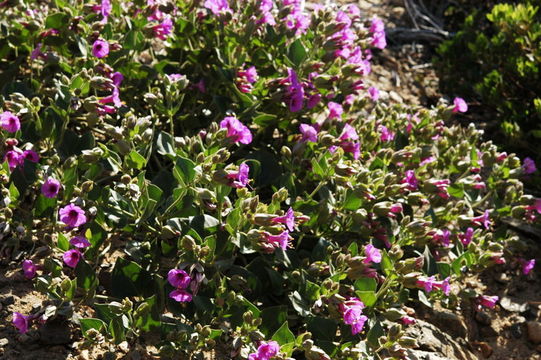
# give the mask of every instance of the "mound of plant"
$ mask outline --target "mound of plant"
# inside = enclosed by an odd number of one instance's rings
[[[22,333],[33,331],[48,321],[64,319],[79,326],[87,347],[107,341],[137,343],[149,333],[146,343],[154,341],[163,358],[201,358],[214,349],[229,359],[330,359],[403,358],[416,339],[406,337],[402,328],[415,323],[415,312],[408,305],[438,301],[451,308],[468,301],[478,307],[494,307],[497,297],[460,286],[461,277],[509,260],[527,275],[535,263],[522,257],[527,247],[508,232],[504,220],[509,217],[535,222],[541,209],[541,201],[523,193],[521,178],[535,171],[535,164],[498,151],[492,143],[482,143],[475,127],[445,126],[445,120],[468,107],[462,99],[427,110],[379,104],[377,88],[366,88],[363,79],[370,71],[371,49],[386,47],[382,20],[364,18],[356,6],[306,8],[296,0],[133,1],[84,4],[74,1],[58,0],[51,2],[0,3],[2,105],[1,234],[3,252],[20,261],[23,273],[50,301],[28,314],[13,313],[13,325]]]
[[[541,129],[539,125],[541,118],[541,71],[539,66],[541,59],[541,14],[539,10],[540,1],[522,1],[518,4],[501,3],[496,5],[485,11],[476,11],[469,15],[458,33],[440,46],[438,62],[442,89],[448,93],[457,93],[476,99],[494,114],[503,134],[514,141],[510,145],[531,154],[537,154],[538,148],[535,144],[536,139],[541,138]]]

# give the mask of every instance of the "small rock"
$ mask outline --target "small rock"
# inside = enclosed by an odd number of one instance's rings
[[[52,321],[47,323],[39,328],[40,340],[42,344],[49,345],[62,345],[70,343],[72,342],[70,330],[67,322],[61,321]]]
[[[506,310],[512,312],[517,312],[521,313],[526,312],[529,306],[528,303],[519,304],[515,302],[514,303],[510,297],[504,296],[499,302],[501,307]]]
[[[529,321],[525,324],[527,324],[528,340],[536,344],[541,343],[541,322]]]
[[[14,304],[15,300],[14,296],[12,295],[7,295],[9,296],[5,296],[2,300],[2,303],[7,306]]]
[[[89,350],[85,349],[81,351],[78,357],[79,360],[90,360],[90,357]]]
[[[478,311],[475,316],[476,321],[484,325],[490,325],[491,323],[491,319],[489,315],[486,312],[482,311]]]
[[[536,351],[541,352],[541,345],[539,345],[536,347]]]
[[[0,338],[0,347],[5,347],[9,342],[10,341],[6,338],[2,338],[1,340]]]
[[[127,353],[129,350],[129,345],[127,341],[125,341],[121,342],[118,346],[118,347],[122,352]]]
[[[509,278],[506,273],[499,273],[495,278],[496,281],[500,283],[505,284],[509,282]]]
[[[491,356],[493,352],[493,350],[491,346],[488,343],[484,342],[481,342],[477,343],[478,347],[482,354],[484,358],[487,358]]]
[[[520,323],[515,323],[517,324],[513,324],[510,328],[511,333],[513,336],[514,337],[518,339],[522,337],[523,333],[522,327]]]
[[[482,338],[487,338],[494,337],[498,336],[498,332],[491,326],[483,326],[479,328],[479,333]]]
[[[463,320],[457,315],[451,312],[445,311],[434,311],[434,323],[446,329],[448,333],[456,337],[466,338],[468,331],[467,327]]]

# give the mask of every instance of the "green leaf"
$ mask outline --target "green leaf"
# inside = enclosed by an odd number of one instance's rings
[[[307,330],[312,333],[312,337],[315,339],[333,342],[335,338],[337,329],[337,323],[333,320],[321,317],[310,317],[306,319]]]
[[[93,290],[97,285],[98,281],[96,275],[96,271],[83,259],[81,259],[76,266],[75,271],[77,278],[77,286],[84,289],[84,290],[89,291]]]
[[[176,156],[176,152],[174,146],[174,139],[169,133],[161,131],[158,135],[157,138],[157,152],[162,155],[169,155]]]
[[[295,66],[299,67],[305,59],[307,55],[307,52],[300,39],[295,40],[290,46],[288,50],[288,57]]]
[[[371,307],[376,303],[377,299],[376,295],[374,291],[355,291],[355,292],[360,299],[367,307]]]
[[[41,194],[40,194],[35,204],[34,209],[34,215],[38,217],[45,213],[48,209],[53,209],[56,204],[56,199],[46,197]]]
[[[257,116],[253,119],[253,121],[254,123],[263,127],[269,126],[272,122],[274,120],[278,117],[277,116],[272,114],[261,114]]]
[[[173,174],[179,183],[186,185],[191,183],[194,180],[196,173],[195,169],[196,165],[193,161],[182,157],[178,157],[175,163],[175,166],[173,170]]]
[[[380,264],[382,271],[383,269],[384,274],[388,276],[393,270],[394,268],[393,263],[389,256],[388,257],[387,251],[383,250],[382,253],[382,259]]]
[[[291,331],[288,326],[288,322],[287,321],[283,323],[283,324],[274,334],[271,339],[277,342],[282,346],[289,343],[294,343],[295,341],[295,337],[293,333]]]
[[[87,334],[88,330],[93,329],[100,331],[105,328],[106,328],[106,324],[103,320],[94,318],[84,318],[86,319],[81,319],[79,320],[83,336],[87,337]]]
[[[58,233],[57,244],[59,249],[63,251],[67,251],[69,248],[69,241],[67,237],[62,233]]]
[[[125,159],[126,163],[129,167],[134,168],[139,170],[143,169],[146,164],[146,160],[144,157],[134,150],[132,150],[126,157]]]
[[[380,321],[377,320],[375,321],[370,320],[370,329],[367,334],[367,340],[371,347],[375,348],[379,348],[379,338],[384,335],[384,331]]]
[[[19,198],[20,194],[19,190],[17,188],[14,184],[15,183],[11,183],[9,187],[9,191],[10,199],[12,203],[16,201]]]
[[[135,296],[139,296],[147,294],[151,295],[153,293],[152,280],[150,275],[147,271],[143,270],[139,264],[122,258],[118,258],[112,273],[112,287],[111,291],[113,296],[120,298]]]
[[[109,331],[111,334],[115,343],[118,344],[125,340],[125,328],[122,320],[122,316],[117,316],[110,321],[109,327]]]
[[[157,296],[153,295],[145,300],[142,304],[140,304],[134,313],[135,325],[137,328],[147,332],[151,330],[160,326],[160,315],[157,306]]]
[[[453,184],[448,187],[448,193],[452,196],[458,198],[463,198],[464,196],[464,186],[461,184]]]
[[[420,289],[419,291],[418,289],[418,297],[419,301],[425,305],[430,308],[432,308],[432,304],[431,303],[428,299],[424,291]]]
[[[45,28],[54,29],[60,29],[66,26],[69,22],[69,17],[67,14],[63,13],[54,13],[56,14],[49,15],[46,19],[45,24]]]
[[[369,291],[373,292],[375,291],[377,287],[377,283],[375,279],[373,278],[364,277],[356,280],[354,284],[356,290],[363,291]]]
[[[283,323],[287,321],[287,317],[288,307],[284,305],[280,305],[266,308],[262,310],[260,315],[262,320],[259,330],[267,337],[269,337],[278,330]]]

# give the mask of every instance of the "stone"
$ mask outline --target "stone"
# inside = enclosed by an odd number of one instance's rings
[[[499,273],[499,274],[495,276],[495,280],[500,283],[505,284],[509,282],[509,278],[506,273]]]
[[[522,337],[523,333],[523,331],[522,327],[520,323],[514,323],[510,328],[511,333],[513,337],[518,339]]]
[[[489,315],[486,312],[482,311],[478,311],[477,313],[476,311],[475,320],[479,323],[485,325],[490,325],[491,323],[491,319]]]
[[[68,344],[72,342],[70,329],[68,323],[64,321],[49,321],[39,328],[40,342],[46,345],[63,345]]]
[[[418,319],[416,324],[410,326],[405,330],[405,335],[416,339],[419,347],[416,349],[417,359],[431,359],[438,360],[442,359],[459,360],[477,360],[477,356],[465,346],[456,341],[452,336],[444,332],[434,325],[425,321]],[[431,357],[424,356],[427,355],[420,352],[429,352]]]
[[[3,304],[4,305],[8,306],[14,304],[15,300],[14,296],[13,295],[10,295],[6,296],[1,300]]]
[[[513,301],[510,297],[504,296],[499,302],[501,307],[506,310],[511,312],[515,312],[522,313],[528,310],[529,305],[526,303],[520,304]]]
[[[4,346],[8,345],[9,341],[7,338],[4,338],[0,339],[0,347],[6,347]]]
[[[485,342],[479,342],[477,344],[481,353],[484,358],[488,358],[492,355],[493,351],[492,347],[487,343]]]
[[[536,344],[537,344],[541,343],[541,322],[531,321],[526,322],[527,326],[528,340]]]
[[[90,354],[88,349],[85,349],[81,351],[78,357],[79,360],[90,360]]]
[[[455,337],[467,338],[468,330],[467,326],[464,322],[459,316],[454,313],[447,311],[434,311],[433,313],[432,322],[437,325],[451,335]]]

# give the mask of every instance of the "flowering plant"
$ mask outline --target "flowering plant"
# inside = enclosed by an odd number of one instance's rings
[[[77,323],[89,344],[104,337],[113,342],[136,341],[150,332],[158,333],[160,354],[170,358],[204,353],[220,344],[233,359],[280,359],[303,354],[308,359],[358,359],[385,353],[397,357],[415,341],[403,336],[402,328],[416,321],[403,310],[407,300],[429,304],[437,300],[450,307],[464,301],[484,305],[497,302],[491,295],[460,291],[459,282],[466,271],[478,271],[521,254],[517,239],[506,232],[502,219],[509,216],[533,222],[537,221],[540,201],[524,194],[520,180],[528,171],[516,156],[499,152],[492,143],[482,143],[475,127],[445,126],[445,121],[457,111],[466,111],[464,100],[440,104],[430,110],[380,104],[377,89],[364,86],[373,50],[385,47],[385,28],[379,19],[363,19],[357,6],[307,8],[299,1],[237,0],[100,2],[91,6],[64,0],[45,5],[1,3],[0,22],[8,21],[10,35],[3,39],[3,77],[2,153],[5,162],[0,170],[2,202],[1,235],[13,249],[29,251],[34,241],[48,249],[48,255],[28,253],[21,271],[59,306],[53,317],[64,314],[60,305],[70,307],[73,315],[83,303],[93,309],[94,317],[65,319]],[[38,325],[35,315],[14,314],[13,323],[23,333]],[[522,263],[529,273],[534,263]]]

